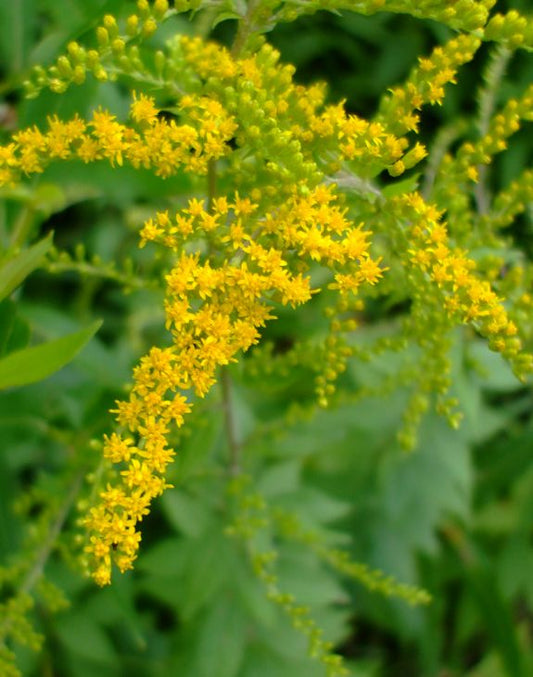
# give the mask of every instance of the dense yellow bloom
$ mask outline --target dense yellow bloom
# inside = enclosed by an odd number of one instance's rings
[[[205,397],[217,380],[217,371],[257,344],[277,304],[299,307],[324,289],[338,298],[332,310],[325,365],[316,385],[320,403],[325,404],[351,350],[339,336],[356,328],[358,319],[342,317],[348,309],[362,311],[361,293],[382,281],[390,252],[371,253],[372,235],[361,214],[355,224],[349,210],[354,206],[333,183],[346,174],[356,184],[387,171],[395,177],[419,163],[427,154],[422,143],[409,144],[404,134],[417,129],[421,106],[440,103],[459,66],[472,58],[481,41],[478,36],[460,35],[419,61],[404,87],[393,88],[373,122],[346,112],[343,102],[327,105],[324,85],[301,86],[293,82],[294,67],[280,64],[278,52],[266,44],[239,59],[219,45],[182,35],[171,43],[168,63],[174,67],[168,98],[175,97],[162,116],[153,97],[134,92],[127,124],[107,110],[97,109],[89,120],[50,118],[44,131],[35,127],[18,132],[0,151],[0,185],[17,182],[23,176],[43,172],[51,161],[100,161],[146,169],[164,179],[182,172],[208,176],[208,196],[192,193],[176,212],[164,207],[145,221],[140,232],[140,247],[149,244],[167,248],[172,261],[162,280],[165,287],[165,325],[171,337],[167,348],[152,348],[134,369],[131,393],[113,409],[118,429],[104,438],[103,455],[109,464],[117,464],[114,480],[105,486],[84,521],[89,534],[86,550],[95,580],[102,585],[110,582],[113,561],[121,571],[131,568],[140,544],[139,525],[154,499],[169,486],[165,478],[176,452],[168,442],[173,430],[182,426],[196,399]],[[523,375],[532,367],[530,357],[522,354],[517,326],[506,312],[499,297],[466,252],[454,246],[438,209],[415,192],[387,199],[378,191],[384,224],[381,236],[395,238],[412,302],[412,332],[419,344],[438,343],[427,332],[445,332],[457,324],[470,323]],[[488,134],[478,145],[464,143],[454,160],[443,161],[451,181],[436,192],[449,198],[461,180],[477,181],[476,165],[486,163],[531,112],[532,91],[495,117]],[[69,60],[57,63],[76,82],[75,69],[89,63],[97,79],[106,79],[103,56],[123,54],[125,47],[111,16],[98,29],[99,50],[84,51],[76,42],[68,45]],[[152,10],[142,3],[127,23],[128,36],[148,35],[169,7],[164,1]],[[442,394],[446,389],[446,373],[423,386]],[[436,362],[445,339],[427,359]],[[58,78],[56,91],[67,85]],[[360,213],[373,213],[367,204]]]
[[[153,170],[156,175],[166,177],[176,173],[180,169],[198,174],[205,173],[210,160],[219,158],[230,151],[228,144],[235,130],[235,123],[219,104],[214,105],[204,97],[189,97],[183,124],[178,124],[173,120],[168,121],[157,117],[158,111],[151,97],[134,95],[134,100],[131,106],[131,117],[140,127],[134,128],[119,122],[110,112],[100,109],[93,112],[92,119],[86,123],[77,116],[65,122],[54,117],[48,119],[48,130],[43,132],[35,127],[19,132],[13,136],[13,143],[2,148],[0,154],[0,185],[13,183],[20,179],[20,174],[41,173],[53,159],[70,160],[78,158],[87,163],[104,159],[108,160],[112,166],[127,163],[135,167],[142,167]]]
[[[489,345],[510,361],[521,378],[531,370],[531,361],[528,355],[523,354],[520,340],[516,337],[517,328],[506,312],[499,297],[492,289],[489,282],[477,275],[475,262],[459,249],[449,247],[446,243],[446,230],[444,224],[438,221],[439,215],[433,206],[426,204],[418,193],[415,193],[393,199],[393,206],[406,215],[411,221],[408,237],[412,247],[409,252],[412,263],[423,270],[437,286],[443,297],[444,307],[455,322],[473,324],[479,332],[489,340]]]
[[[204,397],[216,381],[218,368],[236,360],[237,353],[247,350],[259,341],[261,328],[273,317],[271,301],[296,306],[309,301],[313,293],[309,276],[299,270],[303,262],[323,261],[347,272],[335,274],[335,287],[343,294],[356,294],[361,285],[375,283],[382,275],[381,265],[370,257],[368,233],[348,220],[345,209],[338,205],[334,187],[320,184],[303,196],[294,193],[290,200],[265,213],[250,197],[239,194],[215,199],[209,212],[204,200],[191,198],[186,206],[173,216],[164,211],[147,220],[141,232],[141,243],[155,242],[178,253],[174,266],[166,275],[166,326],[172,336],[172,346],[165,349],[153,348],[134,370],[134,384],[128,401],[118,402],[115,411],[117,423],[129,432],[105,437],[104,456],[113,462],[125,465],[114,488],[109,487],[101,496],[101,503],[91,510],[86,525],[92,535],[87,550],[97,582],[106,583],[110,580],[112,560],[123,570],[131,567],[139,542],[133,536],[151,501],[167,487],[164,478],[165,470],[175,453],[166,443],[170,425],[181,426],[192,405],[191,396]],[[199,251],[186,254],[183,245],[197,238],[209,235],[217,246],[231,253],[227,260],[216,267]]]

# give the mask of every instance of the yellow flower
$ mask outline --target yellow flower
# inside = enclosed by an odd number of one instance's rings
[[[130,114],[133,120],[138,123],[145,123],[151,126],[156,121],[158,113],[159,112],[155,105],[154,99],[142,93],[138,96],[136,92],[133,92],[133,101],[130,108]]]

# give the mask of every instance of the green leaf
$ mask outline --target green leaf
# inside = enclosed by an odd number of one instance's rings
[[[101,325],[102,321],[96,321],[87,328],[52,341],[36,346],[13,352],[0,360],[0,389],[24,385],[42,380],[60,369],[72,360],[97,331]]]
[[[162,496],[161,503],[164,513],[168,520],[175,528],[188,536],[195,537],[199,537],[204,533],[211,523],[211,513],[205,498],[190,495],[181,490],[177,489],[173,491],[167,492]]]
[[[27,346],[29,342],[30,334],[29,323],[17,315],[17,307],[15,303],[9,299],[4,299],[0,304],[0,357]]]
[[[38,21],[37,3],[32,0],[18,0],[14,2],[0,3],[0,59],[3,63],[3,67],[9,73],[16,73],[21,71],[27,64],[28,53],[31,47],[35,26]]]
[[[68,649],[77,659],[82,658],[98,664],[115,664],[116,656],[111,641],[99,625],[82,613],[71,613],[58,622],[56,631],[62,645]]]
[[[484,629],[491,638],[495,649],[499,652],[501,659],[505,666],[505,674],[511,677],[520,677],[525,674],[523,670],[523,658],[515,625],[509,605],[503,598],[493,574],[492,569],[487,565],[483,565],[468,569],[466,576],[469,591],[472,595],[477,607],[479,617]]]
[[[197,614],[208,602],[211,604],[222,586],[227,579],[231,579],[231,573],[234,568],[235,553],[234,546],[220,530],[220,525],[216,525],[211,531],[203,535],[201,539],[190,539],[190,549],[188,555],[187,570],[185,571],[180,609],[183,620],[187,621]],[[212,565],[216,561],[216,566]]]
[[[243,17],[236,12],[227,11],[229,12],[223,12],[218,15],[214,20],[212,24],[212,28],[214,28],[220,23],[227,20],[241,20]]]
[[[304,675],[307,677],[323,677],[325,670],[323,666],[317,663],[313,663],[309,660],[305,661],[291,659],[274,653],[271,647],[257,641],[251,645],[246,654],[246,660],[240,675],[245,677],[292,677],[295,675]]]
[[[52,234],[50,234],[34,245],[22,251],[16,256],[6,261],[0,268],[0,301],[8,296],[14,289],[18,287],[27,276],[40,265],[46,254],[52,245]]]
[[[383,195],[388,199],[400,195],[413,192],[418,188],[420,174],[416,174],[385,187],[382,191]]]
[[[291,458],[290,460],[275,464],[268,468],[262,473],[258,486],[259,491],[266,496],[279,496],[277,495],[293,492],[297,489],[300,483],[300,477],[301,465],[299,461]]]
[[[247,638],[247,618],[241,607],[232,598],[230,594],[226,593],[214,601],[213,605],[208,608],[198,631],[198,640],[196,648],[194,669],[192,673],[198,677],[210,677],[214,675],[218,677],[236,677],[240,670],[244,655],[244,649]]]

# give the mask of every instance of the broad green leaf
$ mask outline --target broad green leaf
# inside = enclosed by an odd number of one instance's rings
[[[198,677],[238,677],[243,660],[245,644],[247,640],[247,618],[242,608],[237,604],[230,594],[226,593],[217,598],[208,608],[199,628],[195,655],[194,668],[191,673]]]
[[[180,540],[174,537],[161,540],[150,548],[142,551],[138,562],[137,569],[149,575],[177,580],[183,574],[189,541]]]
[[[256,643],[249,648],[246,655],[246,660],[239,677],[293,677],[297,675],[305,675],[305,677],[324,677],[325,671],[323,666],[310,660],[299,661],[274,653],[270,647],[257,640]],[[359,675],[364,676],[360,673],[356,673]]]
[[[228,538],[221,533],[220,525],[216,525],[211,531],[203,535],[201,539],[190,539],[190,549],[187,569],[185,572],[180,609],[183,618],[186,622],[199,612],[207,603],[212,604],[223,584],[232,577],[235,555],[234,544],[229,542]]]
[[[169,522],[178,530],[191,537],[199,537],[209,526],[212,521],[212,516],[207,503],[204,497],[193,496],[179,489],[167,492],[162,496],[161,502],[162,508]]]
[[[0,360],[0,389],[24,385],[42,380],[60,369],[72,360],[97,331],[101,325],[101,321],[96,321],[85,329],[49,342],[14,352]]]
[[[295,491],[300,483],[300,477],[301,465],[298,460],[290,459],[290,460],[275,464],[265,470],[262,474],[258,484],[259,490],[266,496],[276,496]]]
[[[515,391],[522,387],[508,364],[504,361],[500,355],[489,349],[486,341],[478,340],[473,340],[468,345],[468,356],[480,377],[482,386],[491,389],[499,391],[508,392]]]
[[[16,0],[12,2],[0,2],[0,62],[2,62],[2,70],[6,70],[10,73],[20,72],[27,64],[28,53],[31,47],[35,25],[38,21],[37,3],[32,0]]]
[[[57,623],[56,631],[61,644],[69,650],[77,658],[89,659],[95,663],[112,664],[116,662],[116,654],[109,638],[99,625],[92,619],[82,612],[74,612],[63,618]]]
[[[34,245],[22,251],[16,256],[5,262],[0,268],[0,301],[6,297],[34,270],[39,267],[47,252],[52,245],[52,234],[50,234]]]

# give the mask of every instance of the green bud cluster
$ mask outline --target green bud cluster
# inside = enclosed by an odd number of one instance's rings
[[[524,48],[529,49],[533,49],[533,25],[530,17],[523,16],[517,10],[511,10],[506,14],[498,13],[491,18],[484,30],[484,39],[498,42],[511,49]]]
[[[90,50],[75,41],[68,43],[66,54],[59,56],[55,64],[46,69],[41,66],[35,67],[28,80],[23,83],[28,98],[35,98],[44,87],[58,94],[64,93],[71,85],[79,85],[86,81],[87,74],[91,74],[97,81],[104,82],[117,77],[116,68],[125,73],[138,71],[142,67],[136,42],[149,38],[157,30],[158,24],[177,11],[169,8],[168,0],[156,0],[152,4],[145,0],[137,0],[137,13],[130,15],[122,28],[113,15],[106,15],[95,31],[95,46]],[[178,11],[185,11],[193,6],[194,2],[181,2],[184,7]]]

